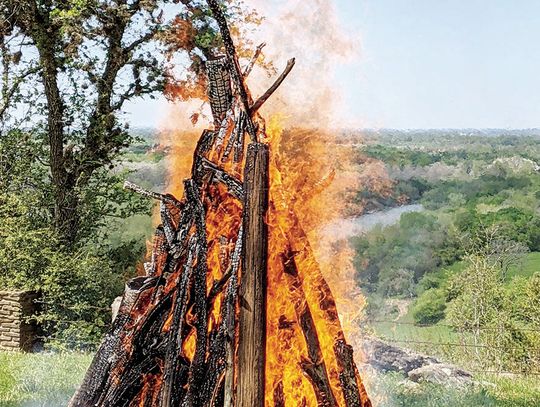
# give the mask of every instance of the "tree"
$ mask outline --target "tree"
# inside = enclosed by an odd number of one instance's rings
[[[529,324],[530,309],[536,309],[528,306],[538,298],[534,277],[523,287],[512,292],[505,285],[505,279],[510,266],[519,264],[526,249],[524,245],[504,238],[503,230],[497,226],[478,228],[474,235],[463,238],[465,269],[450,280],[449,295],[452,300],[447,309],[447,315],[451,323],[457,326],[464,334],[464,338],[473,338],[473,347],[477,361],[484,367],[494,367],[500,370],[517,367],[521,370],[532,346],[531,341],[537,341],[536,335],[529,335],[528,326],[523,330],[523,323]],[[520,282],[514,282],[517,286],[521,286]],[[528,300],[529,295],[534,301]],[[528,290],[529,294],[523,295]]]
[[[164,91],[174,73],[168,64],[180,51],[191,63],[182,83],[184,92],[169,91],[169,96],[190,97],[203,82],[202,62],[216,53],[221,44],[217,29],[209,19],[209,11],[202,1],[182,0],[178,14],[171,13],[173,0],[26,0],[22,1],[0,0],[0,48],[2,52],[2,68],[0,118],[4,126],[4,133],[25,123],[30,133],[44,144],[45,157],[38,157],[49,169],[51,197],[50,209],[55,229],[64,245],[72,246],[81,239],[86,228],[96,223],[84,221],[84,191],[107,179],[103,172],[113,165],[121,150],[130,144],[131,139],[121,115],[125,103],[136,98]],[[256,13],[245,9],[239,1],[229,0],[223,4],[238,26],[258,22]]]

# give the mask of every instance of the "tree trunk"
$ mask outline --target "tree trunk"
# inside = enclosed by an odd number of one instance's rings
[[[49,157],[54,199],[54,226],[62,242],[68,246],[72,246],[75,241],[79,222],[77,213],[78,197],[74,191],[75,183],[73,175],[69,173],[66,168],[64,149],[64,129],[63,122],[64,106],[57,79],[58,71],[54,53],[54,36],[49,37],[43,33],[39,36],[40,40],[37,44],[42,68],[42,77],[47,103],[47,116],[49,151]]]
[[[237,399],[235,403],[237,407],[264,407],[265,375],[266,327],[266,297],[267,275],[268,230],[265,219],[268,206],[269,168],[269,150],[267,145],[260,143],[251,143],[248,147],[244,177],[244,183],[243,260],[241,273],[238,352],[237,375]]]

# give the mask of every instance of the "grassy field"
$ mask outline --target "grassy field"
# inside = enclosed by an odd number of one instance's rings
[[[386,374],[368,378],[368,389],[374,400],[374,406],[379,407],[478,407],[482,406],[493,407],[532,407],[540,405],[540,381],[538,377],[499,377],[494,375],[479,377],[475,377],[479,384],[463,388],[454,388],[425,383],[417,384],[405,381],[400,374]]]
[[[56,407],[65,406],[84,376],[85,372],[91,361],[92,354],[70,353],[52,354],[48,353],[32,354],[0,352],[0,407]]]
[[[540,382],[539,378],[485,376],[475,378],[481,384],[463,389],[452,388],[428,384],[417,384],[405,381],[400,374],[377,374],[371,373],[365,378],[368,389],[374,398],[374,407],[478,407],[483,406],[506,407],[540,406]],[[58,407],[65,406],[81,380],[91,360],[92,354],[71,353],[53,354],[29,354],[0,352],[0,407]]]

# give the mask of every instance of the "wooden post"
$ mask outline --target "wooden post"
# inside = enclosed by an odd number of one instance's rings
[[[244,179],[243,260],[241,271],[238,350],[236,407],[264,407],[265,377],[266,323],[266,297],[267,275],[268,229],[265,220],[268,207],[269,169],[269,151],[268,146],[262,143],[255,142],[248,145]]]

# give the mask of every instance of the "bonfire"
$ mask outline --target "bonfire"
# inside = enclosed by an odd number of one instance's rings
[[[358,407],[371,406],[353,358],[352,347],[345,342],[333,296],[321,273],[306,235],[282,188],[279,156],[272,153],[272,143],[258,110],[281,84],[294,66],[294,58],[266,92],[254,102],[245,81],[262,50],[260,46],[246,68],[241,68],[227,24],[216,0],[208,0],[209,5],[220,29],[225,47],[225,55],[207,62],[208,93],[215,129],[203,131],[194,152],[191,178],[183,181],[184,195],[181,199],[144,190],[128,182],[125,187],[160,201],[161,224],[156,229],[151,257],[145,265],[145,274],[128,281],[117,316],[98,350],[81,386],[70,402],[70,406],[239,406],[337,406]]]

